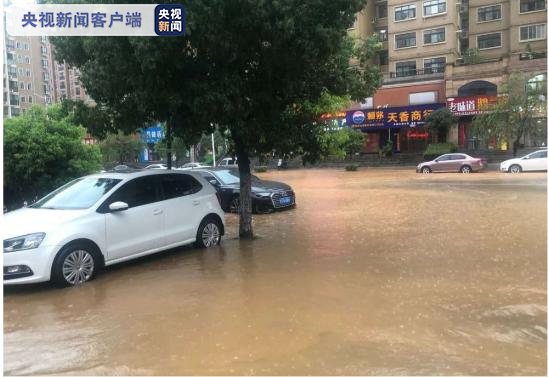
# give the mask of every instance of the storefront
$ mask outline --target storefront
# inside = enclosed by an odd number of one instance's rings
[[[470,150],[477,150],[480,146],[480,141],[473,133],[471,124],[475,115],[487,112],[489,106],[497,102],[497,95],[476,95],[474,96],[451,97],[447,98],[447,106],[458,119],[458,144],[460,148]],[[491,148],[496,148],[497,144],[496,138],[490,138],[492,139],[487,141]],[[502,145],[503,149],[507,146]]]
[[[346,124],[351,127],[367,133],[368,137],[363,152],[368,153],[374,153],[387,144],[389,140],[393,143],[394,152],[421,152],[425,150],[430,140],[431,136],[425,126],[425,119],[435,110],[446,106],[442,103],[434,103],[432,104],[412,105],[400,107],[392,107],[364,110],[352,110],[346,112]]]

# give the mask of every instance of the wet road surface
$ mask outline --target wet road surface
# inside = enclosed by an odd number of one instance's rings
[[[546,375],[547,351],[546,314],[547,202],[545,173],[513,175],[496,173],[420,175],[407,170],[370,169],[354,172],[331,170],[301,170],[263,173],[261,177],[288,182],[297,193],[297,209],[253,217],[257,240],[238,241],[236,216],[227,215],[227,235],[219,248],[204,250],[181,248],[107,269],[93,282],[77,288],[58,290],[45,285],[4,289],[4,373],[8,375],[34,374],[213,375],[320,375]]]

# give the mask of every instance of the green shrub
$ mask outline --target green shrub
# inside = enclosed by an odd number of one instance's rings
[[[346,165],[345,168],[346,171],[356,171],[358,170],[358,166],[356,164],[352,164],[350,165]]]
[[[393,144],[392,140],[388,140],[386,144],[381,148],[379,149],[378,154],[379,152],[379,157],[392,156],[393,148]]]
[[[455,144],[449,143],[439,143],[437,144],[429,144],[423,156],[423,160],[428,161],[433,159],[441,155],[448,153],[452,153],[457,152],[458,148]]]
[[[254,171],[258,173],[267,172],[267,166],[256,166],[254,169]]]

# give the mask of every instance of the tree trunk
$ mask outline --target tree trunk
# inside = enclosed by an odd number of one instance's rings
[[[238,160],[238,166],[240,178],[240,200],[239,213],[240,217],[239,228],[239,234],[240,238],[250,239],[253,238],[252,217],[251,179],[250,162],[248,154],[241,145],[236,144],[237,153],[236,153]]]

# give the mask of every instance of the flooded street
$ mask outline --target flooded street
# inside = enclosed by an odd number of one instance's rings
[[[290,183],[297,195],[297,209],[253,217],[257,240],[243,241],[237,240],[237,216],[227,215],[227,233],[220,247],[206,250],[185,247],[106,269],[94,282],[78,288],[58,290],[47,285],[4,288],[4,373],[8,375],[48,374],[207,375],[547,375],[546,311],[547,219],[546,173],[513,175],[498,173],[420,175],[408,170],[366,169],[354,173],[337,170],[296,170],[258,174],[263,178]]]

